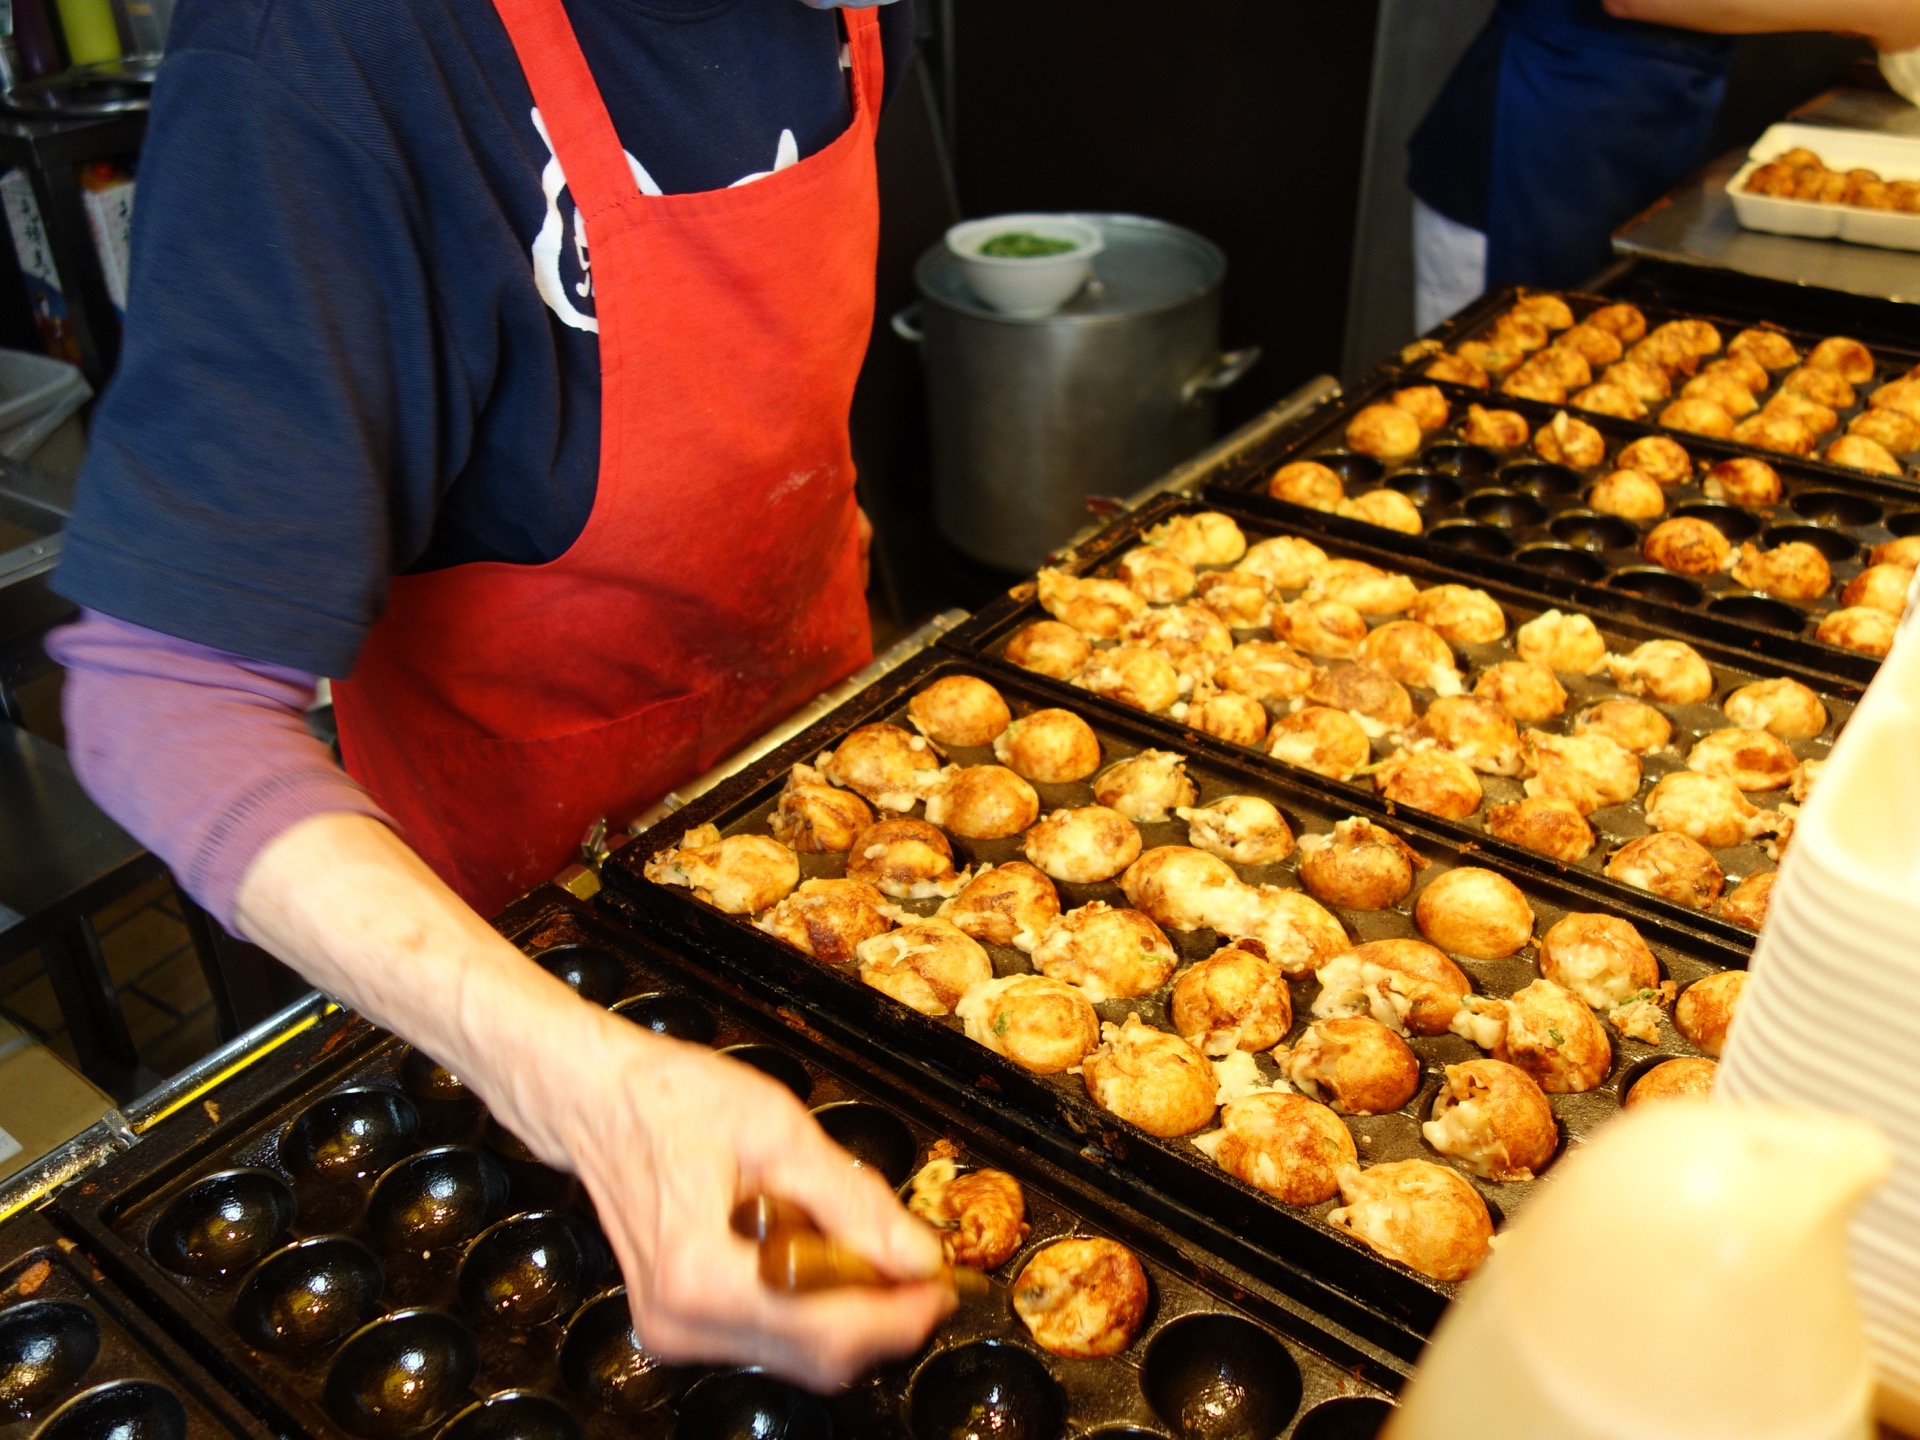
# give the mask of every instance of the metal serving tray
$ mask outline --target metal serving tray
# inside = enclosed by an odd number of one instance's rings
[[[1745,590],[1725,574],[1697,579],[1668,571],[1643,558],[1640,546],[1655,524],[1593,513],[1584,495],[1626,444],[1650,432],[1647,427],[1598,415],[1576,414],[1606,438],[1608,462],[1586,472],[1540,460],[1530,448],[1506,453],[1464,443],[1458,432],[1472,403],[1521,413],[1535,432],[1563,409],[1442,385],[1454,408],[1450,425],[1427,436],[1421,454],[1393,465],[1347,449],[1344,432],[1357,411],[1388,398],[1410,382],[1383,375],[1309,418],[1266,453],[1214,475],[1206,491],[1215,500],[1290,522],[1301,528],[1493,574],[1592,611],[1627,609],[1663,623],[1676,637],[1699,635],[1862,684],[1878,669],[1878,658],[1816,640],[1818,620],[1839,605],[1839,592],[1865,567],[1870,547],[1920,530],[1920,491],[1903,482],[1772,456],[1760,456],[1780,474],[1785,493],[1781,504],[1754,512],[1708,498],[1697,482],[1667,488],[1667,518],[1692,514],[1713,524],[1735,545],[1748,540],[1763,548],[1803,540],[1821,550],[1833,570],[1833,587],[1821,600],[1797,604]],[[1425,532],[1414,537],[1272,498],[1266,488],[1278,468],[1302,459],[1320,462],[1343,476],[1350,497],[1384,485],[1409,496],[1421,513]],[[1740,446],[1672,433],[1694,459],[1697,475],[1722,460],[1749,453]]]
[[[961,1165],[995,1165],[1021,1178],[1032,1234],[994,1278],[993,1296],[948,1318],[925,1350],[823,1401],[749,1371],[661,1368],[633,1346],[620,1280],[578,1183],[536,1163],[472,1096],[424,1056],[356,1019],[341,1021],[262,1074],[219,1122],[162,1131],[60,1197],[61,1210],[187,1339],[301,1435],[394,1435],[446,1424],[445,1440],[484,1435],[848,1437],[1182,1435],[1180,1416],[1216,1404],[1229,1432],[1324,1440],[1375,1433],[1405,1368],[1321,1325],[1307,1312],[980,1126],[863,1068],[789,1014],[778,1015],[639,938],[614,930],[549,889],[512,906],[500,927],[583,995],[659,1032],[719,1047],[788,1085],[855,1156],[903,1184],[942,1138],[959,1145]],[[1135,1344],[1110,1360],[1065,1360],[1037,1348],[1008,1304],[1007,1286],[1041,1245],[1071,1235],[1111,1235],[1136,1251],[1148,1273],[1154,1302]],[[309,1346],[260,1349],[235,1328],[270,1293],[276,1258],[315,1255],[337,1286],[295,1322],[313,1327]],[[265,1215],[250,1244],[234,1244],[230,1267],[186,1275],[165,1264],[174,1216],[193,1212],[235,1173],[227,1192],[248,1216]],[[367,1356],[366,1376],[378,1386],[383,1336],[391,1357],[413,1350],[415,1386],[389,1392],[392,1410],[379,1422],[345,1409],[339,1379]]]
[[[1698,737],[1730,725],[1719,703],[1737,687],[1764,678],[1793,678],[1819,692],[1830,716],[1822,736],[1789,744],[1800,758],[1824,759],[1859,698],[1860,688],[1793,664],[1776,663],[1687,634],[1716,674],[1712,699],[1696,706],[1656,705],[1674,725],[1674,747],[1643,756],[1641,794],[1627,804],[1605,808],[1588,817],[1598,842],[1590,855],[1573,868],[1614,897],[1613,903],[1663,913],[1671,922],[1700,930],[1735,948],[1751,946],[1753,934],[1715,915],[1693,911],[1605,876],[1605,859],[1620,845],[1649,832],[1641,802],[1659,778],[1685,767],[1686,751]],[[1228,508],[1251,542],[1284,533],[1310,539],[1334,559],[1355,559],[1408,575],[1424,588],[1443,583],[1471,584],[1490,593],[1508,615],[1508,637],[1495,645],[1453,646],[1469,680],[1484,667],[1517,657],[1511,638],[1520,625],[1555,605],[1555,600],[1474,572],[1453,555],[1455,569],[1341,539],[1317,529]],[[1369,780],[1343,782],[1303,771],[1260,751],[1180,728],[1161,742],[1169,748],[1218,749],[1243,764],[1284,774],[1342,797],[1357,812],[1393,815],[1395,807],[1377,796]],[[944,643],[1004,664],[1005,643],[1025,625],[1046,617],[1028,582],[984,607]],[[1483,804],[1474,815],[1458,822],[1402,809],[1429,827],[1458,832],[1458,841],[1524,866],[1565,872],[1567,865],[1494,837],[1485,828],[1486,807],[1519,800],[1524,788],[1518,780],[1482,774]],[[1153,527],[1171,517],[1209,508],[1195,501],[1168,498],[1121,518],[1076,551],[1065,567],[1076,574],[1103,575]],[[1570,605],[1591,615],[1613,653],[1623,653],[1647,640],[1685,634],[1635,612],[1631,599],[1611,595],[1613,607]],[[1622,694],[1603,676],[1584,677],[1559,675],[1570,697],[1565,715],[1534,728],[1564,735],[1583,706]],[[1730,880],[1776,868],[1759,843],[1714,852]],[[1069,685],[1034,675],[1030,682],[1056,691],[1062,704],[1106,708],[1111,703]],[[1761,809],[1779,809],[1786,791],[1748,796]],[[1376,760],[1397,748],[1390,738],[1373,742]],[[1175,721],[1153,716],[1149,722],[1174,731]],[[1265,638],[1267,631],[1244,631],[1235,638]],[[1431,692],[1414,691],[1423,711]]]
[[[1255,767],[1169,733],[1164,722],[1100,706],[1045,682],[974,658],[934,655],[904,667],[790,744],[632,841],[603,866],[604,900],[619,916],[687,946],[718,972],[795,996],[814,1025],[835,1024],[899,1055],[942,1068],[976,1093],[1008,1102],[1035,1120],[1085,1144],[1087,1164],[1145,1182],[1191,1211],[1209,1248],[1252,1251],[1247,1264],[1285,1288],[1303,1275],[1350,1297],[1392,1323],[1419,1332],[1429,1331],[1457,1288],[1388,1261],[1324,1219],[1335,1203],[1292,1208],[1214,1167],[1187,1139],[1158,1139],[1095,1106],[1076,1076],[1039,1077],[969,1040],[957,1020],[928,1018],[861,984],[854,965],[826,966],[681,889],[645,880],[644,862],[694,826],[713,822],[724,834],[763,833],[790,765],[811,759],[860,724],[901,723],[911,695],[945,675],[973,675],[995,684],[1017,716],[1062,704],[1083,714],[1100,740],[1105,762],[1149,748],[1181,750],[1204,803],[1230,793],[1261,795],[1280,808],[1296,834],[1324,834],[1349,814],[1379,811],[1272,767]],[[1743,951],[1675,922],[1665,911],[1635,905],[1582,873],[1542,874],[1463,844],[1459,834],[1406,812],[1386,822],[1430,862],[1420,885],[1469,860],[1510,877],[1530,900],[1540,933],[1571,911],[1630,916],[1679,987],[1744,960]],[[1349,1119],[1363,1163],[1436,1156],[1419,1135],[1444,1065],[1480,1055],[1465,1039],[1444,1036],[1412,1041],[1426,1075],[1417,1097],[1398,1113]],[[1614,1036],[1615,1059],[1607,1082],[1591,1093],[1551,1097],[1566,1145],[1575,1144],[1616,1111],[1626,1088],[1660,1058],[1697,1053],[1663,1020],[1658,1046]],[[1530,947],[1507,961],[1460,963],[1479,990],[1503,996],[1537,978]],[[1417,936],[1410,899],[1390,911],[1337,913],[1355,941]],[[953,840],[956,863],[1000,863],[1020,856],[1019,842]],[[1145,998],[1096,1005],[1104,1020],[1119,1021],[1130,1012],[1165,1028],[1166,989]],[[1531,1184],[1474,1182],[1496,1216],[1512,1214],[1528,1200]],[[1058,885],[1064,909],[1095,900],[1126,905],[1118,884]],[[1091,803],[1091,785],[1035,785],[1046,808]],[[1296,856],[1276,866],[1238,867],[1247,881],[1295,887]],[[1168,936],[1186,962],[1208,955],[1220,943],[1210,930]],[[1144,847],[1187,842],[1184,822],[1140,825]],[[1304,1028],[1318,986],[1311,977],[1292,982],[1296,1029]],[[802,855],[801,878],[842,874],[843,855]],[[1025,973],[1031,961],[1015,948],[989,947],[997,974]],[[954,764],[992,763],[990,751],[955,749]],[[931,914],[939,901],[921,901],[906,908]]]
[[[271,1432],[227,1395],[70,1240],[39,1214],[30,1212],[0,1226],[0,1436],[7,1440],[91,1440],[95,1437],[126,1437],[130,1440],[211,1440],[215,1437],[267,1437]]]

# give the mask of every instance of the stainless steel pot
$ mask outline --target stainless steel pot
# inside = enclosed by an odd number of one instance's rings
[[[1219,348],[1220,296],[1227,263],[1220,249],[1197,234],[1160,221],[1128,215],[1086,214],[1071,217],[1098,226],[1106,242],[1087,290],[1051,316],[1023,320],[1001,315],[973,296],[956,259],[942,243],[921,256],[915,274],[921,300],[893,317],[894,332],[922,348],[929,394],[936,521],[946,538],[972,560],[1009,571],[1029,571],[1085,524],[1087,496],[1129,494],[1207,444],[1216,432],[1216,397],[1258,361],[1257,347],[1223,354]]]

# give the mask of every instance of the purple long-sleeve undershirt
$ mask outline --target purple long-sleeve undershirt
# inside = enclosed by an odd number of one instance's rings
[[[168,865],[183,888],[231,932],[238,889],[255,857],[274,838],[310,815],[345,811],[387,820],[369,795],[339,768],[328,749],[305,728],[304,712],[315,691],[315,677],[171,637],[97,612],[83,611],[81,621],[51,633],[47,650],[68,672],[62,707],[70,755],[80,781],[99,806]]]

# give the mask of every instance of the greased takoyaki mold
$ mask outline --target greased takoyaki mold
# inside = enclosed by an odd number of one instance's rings
[[[271,1432],[227,1395],[68,1240],[43,1217],[29,1213],[0,1227],[0,1438],[16,1440],[211,1440],[215,1437],[267,1437]]]
[[[565,1437],[659,1436],[687,1440],[786,1437],[1108,1436],[1370,1436],[1383,1421],[1400,1374],[1385,1358],[1320,1330],[1299,1306],[1215,1274],[1199,1254],[958,1117],[902,1091],[861,1084],[851,1057],[754,1010],[740,993],[686,978],[659,949],[568,909],[551,891],[520,902],[502,922],[515,941],[584,996],[656,1032],[715,1047],[785,1083],[858,1160],[902,1186],[944,1141],[963,1167],[1001,1167],[1023,1181],[1030,1234],[994,1278],[992,1296],[952,1315],[918,1356],[882,1367],[843,1393],[819,1398],[755,1372],[665,1367],[635,1344],[626,1294],[591,1209],[574,1180],[540,1166],[455,1077],[417,1051],[350,1018],[260,1071],[227,1105],[225,1122],[156,1135],[60,1198],[91,1244],[290,1432],[314,1436]],[[1150,1308],[1134,1342],[1108,1360],[1066,1360],[1038,1348],[1010,1307],[1008,1286],[1037,1249],[1059,1238],[1109,1236],[1133,1249],[1149,1277]]]
[[[1090,1144],[1091,1163],[1156,1187],[1192,1213],[1211,1247],[1250,1246],[1267,1260],[1270,1273],[1302,1271],[1417,1331],[1431,1328],[1455,1286],[1380,1257],[1326,1218],[1339,1201],[1292,1207],[1215,1167],[1189,1136],[1157,1137],[1094,1104],[1079,1074],[1037,1075],[968,1038],[959,1019],[924,1015],[863,984],[855,963],[821,964],[753,925],[749,916],[724,913],[682,886],[648,880],[645,866],[695,826],[714,825],[724,836],[765,835],[791,764],[812,761],[863,724],[906,726],[911,697],[942,678],[971,675],[996,686],[1017,720],[1039,709],[1066,707],[1084,716],[1098,738],[1103,766],[1149,748],[1182,752],[1201,806],[1229,795],[1253,795],[1276,805],[1297,837],[1323,836],[1359,809],[1342,795],[1275,770],[1237,763],[1201,745],[1188,745],[1153,720],[1098,706],[1030,676],[970,659],[932,655],[899,670],[792,742],[633,840],[604,865],[605,901],[622,920],[679,937],[715,967],[748,983],[772,986],[804,1003],[812,1022],[947,1071],[963,1089],[1009,1102],[1035,1120]],[[1333,911],[1352,943],[1423,938],[1412,911],[1433,883],[1466,868],[1491,869],[1517,886],[1533,913],[1536,938],[1570,913],[1629,915],[1678,989],[1742,962],[1743,952],[1627,902],[1579,872],[1549,876],[1475,853],[1456,836],[1407,812],[1381,820],[1426,862],[1410,894],[1386,909]],[[1445,1067],[1481,1055],[1468,1040],[1449,1034],[1412,1039],[1422,1076],[1415,1097],[1389,1114],[1346,1117],[1362,1166],[1405,1159],[1442,1160],[1421,1136]],[[1654,1044],[1615,1033],[1605,1079],[1588,1092],[1550,1097],[1561,1150],[1617,1111],[1626,1092],[1660,1059],[1699,1054],[1662,1016]],[[1539,977],[1531,943],[1503,959],[1456,958],[1476,992],[1503,998]],[[1119,1025],[1132,1013],[1159,1030],[1170,1029],[1168,984],[1147,995],[1097,1003],[1100,1019]],[[951,836],[956,865],[999,865],[1022,857],[1020,839],[977,841]],[[1498,1182],[1471,1180],[1496,1219],[1523,1206],[1537,1182]],[[1298,851],[1279,864],[1233,867],[1245,883],[1300,890]],[[1057,885],[1063,911],[1097,901],[1124,908],[1128,901],[1116,882]],[[1094,803],[1091,781],[1034,785],[1045,811]],[[1167,930],[1181,963],[1199,961],[1226,942],[1212,930]],[[1291,981],[1292,1040],[1307,1026],[1319,987],[1311,972]],[[1190,842],[1185,821],[1138,824],[1143,852]],[[993,973],[1002,978],[1035,968],[1019,948],[989,944]],[[802,854],[801,879],[844,874],[845,854]],[[951,748],[954,765],[993,764],[990,748]],[[911,918],[936,912],[938,898],[900,902]],[[1264,1054],[1256,1067],[1267,1082],[1278,1072]]]

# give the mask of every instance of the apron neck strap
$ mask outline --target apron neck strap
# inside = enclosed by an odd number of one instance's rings
[[[549,146],[566,173],[569,188],[583,215],[590,216],[639,196],[638,185],[561,0],[493,0],[528,81]]]

